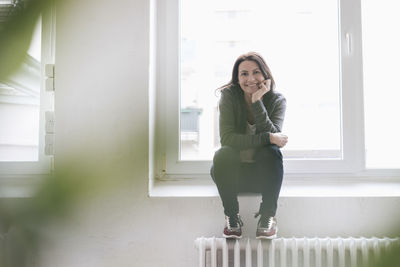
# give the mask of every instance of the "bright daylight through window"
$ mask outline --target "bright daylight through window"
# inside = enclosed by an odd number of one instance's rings
[[[339,9],[337,0],[322,1],[314,0],[301,1],[295,0],[285,0],[217,1],[209,0],[203,1],[185,0],[181,2],[180,39],[181,43],[180,84],[180,160],[211,160],[216,149],[220,146],[218,127],[218,95],[215,90],[230,80],[233,63],[238,56],[249,51],[259,52],[266,60],[274,76],[278,91],[284,94],[287,100],[287,109],[283,132],[289,136],[289,142],[283,150],[285,158],[341,158],[341,110],[339,34]]]
[[[365,124],[366,146],[366,164],[368,168],[400,168],[400,159],[399,155],[400,147],[400,124],[398,123],[400,112],[400,107],[399,103],[400,95],[400,83],[398,77],[398,65],[400,61],[400,36],[398,33],[398,26],[400,22],[397,5],[396,1],[384,0],[380,1],[362,0],[363,49],[364,92],[365,98]]]
[[[30,47],[21,67],[10,77],[0,82],[0,161],[5,162],[17,162],[38,161],[39,155],[39,125],[40,103],[41,75],[41,33],[42,25],[40,19],[35,28]]]

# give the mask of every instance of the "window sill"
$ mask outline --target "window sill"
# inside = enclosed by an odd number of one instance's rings
[[[33,196],[39,182],[43,179],[42,175],[10,175],[6,176],[0,176],[0,199],[5,198],[28,198]]]
[[[400,181],[393,179],[378,179],[380,180],[366,179],[322,179],[318,180],[310,178],[292,178],[284,179],[281,190],[280,197],[400,197]],[[149,197],[219,197],[216,186],[211,179],[192,179],[190,180],[174,180],[166,181],[156,180],[149,192]],[[241,195],[255,195],[251,193],[245,193]]]

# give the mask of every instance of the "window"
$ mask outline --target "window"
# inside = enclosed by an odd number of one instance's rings
[[[45,64],[54,63],[54,10],[50,10],[41,16],[37,22],[29,49],[21,67],[5,80],[0,81],[0,177],[6,177],[11,176],[13,177],[21,175],[25,176],[45,174],[50,172],[51,164],[51,157],[45,154],[45,112],[53,110],[53,93],[45,90],[44,86],[45,82]],[[7,8],[13,8],[14,4],[7,4]],[[13,11],[9,10],[7,14]]]
[[[366,146],[366,166],[369,168],[384,168],[391,169],[395,168],[400,169],[400,157],[398,156],[400,149],[400,128],[399,123],[397,123],[400,112],[400,105],[398,104],[400,83],[397,78],[397,66],[400,61],[400,53],[398,48],[400,45],[400,36],[397,32],[396,25],[400,24],[400,17],[395,13],[396,7],[392,1],[385,0],[378,3],[374,1],[366,0],[362,0],[363,50],[363,65],[364,79]]]
[[[288,105],[283,131],[289,135],[289,144],[283,149],[286,173],[294,175],[301,173],[336,174],[360,174],[366,171],[365,158],[373,147],[364,141],[364,115],[361,14],[361,2],[337,0],[323,1],[312,0],[226,1],[211,1],[177,0],[171,1],[159,0],[157,4],[157,103],[158,110],[157,119],[160,135],[158,139],[158,170],[164,178],[182,178],[208,175],[214,151],[219,148],[217,100],[215,89],[229,81],[231,69],[237,56],[248,51],[257,51],[263,55],[271,69],[277,84],[277,89],[287,97]],[[367,131],[370,123],[367,117],[365,126]]]

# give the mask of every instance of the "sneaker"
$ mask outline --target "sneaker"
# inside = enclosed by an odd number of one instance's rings
[[[258,222],[256,234],[256,238],[259,239],[273,239],[277,237],[278,228],[277,225],[277,221],[275,217],[263,215],[258,213],[255,217],[261,216]]]
[[[225,226],[223,234],[223,237],[227,238],[231,238],[238,239],[242,237],[242,233],[241,226],[243,226],[243,223],[239,214],[235,215],[237,216],[225,216]]]

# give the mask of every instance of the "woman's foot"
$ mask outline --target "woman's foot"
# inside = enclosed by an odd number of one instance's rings
[[[231,216],[225,216],[225,226],[223,234],[223,237],[228,238],[238,239],[242,237],[242,233],[241,226],[243,226],[243,223],[241,219],[239,214]]]
[[[278,228],[277,226],[277,222],[276,218],[272,216],[262,215],[261,216],[257,225],[256,238],[259,239],[273,239],[277,237]],[[257,216],[261,214],[256,215]]]

